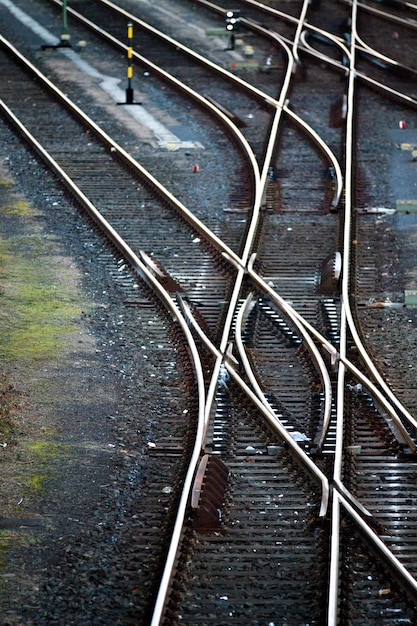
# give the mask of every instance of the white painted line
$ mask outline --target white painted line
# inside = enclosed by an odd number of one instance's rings
[[[187,141],[182,141],[166,127],[161,123],[141,105],[126,105],[125,110],[141,125],[147,128],[152,132],[156,139],[159,147],[169,150],[204,148],[199,142]],[[99,86],[117,103],[121,103],[125,102],[125,91],[118,86],[121,80],[101,73],[83,59],[74,50],[66,48],[60,48],[60,51],[84,73],[101,81]],[[40,37],[47,45],[57,45],[60,40],[43,27],[26,13],[21,10],[10,0],[0,0],[0,4],[4,6],[11,12],[14,17]]]

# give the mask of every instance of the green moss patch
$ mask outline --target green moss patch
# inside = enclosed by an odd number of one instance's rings
[[[28,443],[27,448],[28,456],[36,470],[21,480],[26,484],[28,498],[29,497],[44,491],[50,478],[51,467],[58,457],[62,456],[65,457],[70,453],[70,447],[50,440],[39,440],[35,442]]]
[[[15,416],[19,409],[20,403],[20,395],[8,381],[5,375],[0,373],[0,450],[5,448],[15,440]]]
[[[60,279],[55,272],[54,256],[50,255],[56,242],[36,234],[32,236],[20,236],[16,238],[0,238],[0,359],[43,359],[52,358],[65,349],[68,334],[77,331],[77,322],[82,311],[78,295],[70,279],[67,286],[62,280],[62,271],[66,268],[60,268]]]
[[[30,216],[34,214],[30,204],[23,200],[17,199],[13,202],[9,203],[1,208],[0,212],[5,215],[24,216]]]

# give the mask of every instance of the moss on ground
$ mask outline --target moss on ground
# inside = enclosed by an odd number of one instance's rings
[[[44,389],[36,374],[39,368],[49,368],[74,348],[74,333],[80,332],[80,317],[89,307],[80,298],[70,260],[61,255],[57,240],[43,232],[30,204],[16,196],[12,183],[0,180],[0,365],[0,459],[3,475],[6,471],[11,482],[3,496],[3,514],[18,518],[24,514],[25,508],[20,502],[29,503],[43,494],[53,473],[57,457],[69,455],[70,450],[54,441],[55,432],[42,421],[42,427],[34,432],[40,400],[47,403],[57,400],[50,395],[58,393],[56,389]],[[28,374],[25,394],[16,390],[11,382],[12,372],[15,362]],[[7,533],[3,538],[0,532],[0,592],[3,567],[1,554],[3,540],[6,545],[11,535]],[[35,402],[33,414],[28,413],[27,402]],[[32,394],[32,379],[36,378],[36,391]]]
[[[7,382],[7,378],[4,374],[0,373],[0,448],[4,448],[14,441],[15,437],[15,425],[14,418],[19,406],[20,396],[10,383]]]
[[[1,212],[5,215],[28,216],[33,215],[33,211],[29,204],[25,200],[17,199],[9,203],[2,208]]]
[[[57,279],[51,258],[45,253],[45,249],[51,249],[51,241],[37,236],[21,236],[0,239],[0,358],[4,360],[17,359],[48,359],[65,349],[67,334],[75,331],[77,327],[76,323],[82,312],[78,296],[74,291],[72,286],[68,287]],[[42,254],[38,253],[42,245]]]

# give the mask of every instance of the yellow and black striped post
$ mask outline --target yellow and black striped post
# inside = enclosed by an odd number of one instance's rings
[[[133,34],[133,24],[128,22],[127,27],[127,35],[128,43],[127,54],[128,64],[127,73],[128,85],[126,91],[126,104],[133,104],[133,90],[132,86],[133,70],[132,64],[133,52],[132,44]]]

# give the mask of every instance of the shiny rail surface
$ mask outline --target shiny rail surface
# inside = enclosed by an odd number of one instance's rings
[[[222,258],[230,280],[221,329],[209,333],[197,318],[193,297],[161,288],[161,277],[167,278],[147,254],[132,250],[38,144],[26,132],[26,137],[65,181],[130,264],[159,296],[181,327],[192,354],[199,397],[196,435],[152,617],[151,624],[173,623],[180,613],[182,623],[218,624],[225,612],[250,623],[261,615],[300,620],[313,617],[311,623],[344,624],[369,610],[369,620],[388,616],[401,605],[399,619],[411,620],[415,615],[417,547],[409,536],[406,555],[398,547],[397,523],[391,524],[381,501],[369,496],[364,474],[398,473],[407,483],[408,494],[416,492],[412,480],[415,458],[417,422],[379,373],[362,338],[355,308],[355,272],[360,272],[360,261],[352,262],[352,243],[356,221],[358,149],[354,132],[359,84],[385,86],[364,73],[357,59],[364,49],[380,61],[380,55],[367,46],[357,30],[359,3],[349,5],[349,37],[346,43],[336,34],[310,25],[310,3],[302,3],[297,17],[252,2],[242,3],[286,19],[294,31],[284,37],[243,18],[242,24],[258,35],[275,41],[287,63],[276,98],[237,80],[237,84],[265,103],[272,113],[265,145],[251,149],[250,134],[241,133],[222,110],[195,93],[192,97],[215,115],[244,150],[244,160],[251,165],[251,206],[247,213],[243,238],[233,249],[150,176],[159,193]],[[343,96],[341,155],[292,109],[300,85],[295,77],[310,57],[346,76],[337,89]],[[316,207],[292,208],[288,218],[282,204],[292,205],[291,191],[268,213],[267,200],[275,183],[283,179],[282,171],[294,153],[302,151],[302,144],[314,146],[313,169],[316,155],[335,173],[336,184],[329,202],[326,183],[320,185]],[[317,235],[310,245],[319,247],[326,229],[331,260],[322,266],[322,281],[329,272],[331,285],[320,292],[314,272],[319,256],[308,266],[308,255],[295,254],[291,262],[271,252],[267,238],[285,226],[289,237],[300,229],[301,219],[314,221]],[[243,576],[252,561],[241,553],[262,552],[256,563],[264,595],[252,597]],[[312,32],[326,37],[344,58],[343,63],[312,47],[306,33]],[[132,168],[144,176],[144,169],[89,121],[89,125]],[[227,572],[235,567],[239,585],[216,601],[216,572],[225,586],[231,585]],[[391,593],[365,609],[370,589],[392,579]],[[385,89],[390,98],[394,93],[404,107],[414,107],[415,100],[391,85]],[[316,310],[321,305],[329,316],[335,313],[331,337]],[[26,130],[5,104],[2,111],[22,133]],[[290,550],[272,554],[272,547],[282,535]],[[207,2],[196,2],[218,13],[225,10]],[[299,135],[295,151],[290,151],[295,126]],[[377,571],[373,571],[372,553],[378,553]],[[363,559],[360,573],[354,572],[356,559]],[[218,550],[229,556],[229,562],[219,561]],[[214,518],[205,499],[215,501]],[[306,584],[311,576],[317,576],[317,587]],[[281,571],[278,585],[269,571]],[[173,267],[169,275],[175,283],[177,270]],[[303,581],[304,605],[300,593],[300,577]],[[202,361],[211,363],[203,375]],[[215,67],[216,74],[231,74]],[[300,264],[291,274],[293,262]],[[282,495],[287,504],[280,509]],[[142,56],[137,61],[150,65]]]

